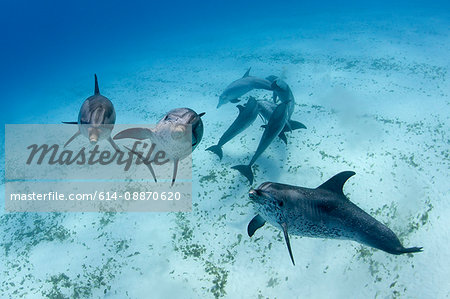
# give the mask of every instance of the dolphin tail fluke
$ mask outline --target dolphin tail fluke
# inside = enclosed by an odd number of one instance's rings
[[[95,95],[100,94],[99,89],[97,76],[98,75],[94,74],[95,80],[95,88],[94,93]]]
[[[414,253],[421,252],[423,251],[423,247],[412,247],[408,248],[401,248],[403,249],[399,250],[399,254],[410,253]]]
[[[237,170],[249,180],[250,184],[253,184],[254,176],[252,172],[251,165],[237,165],[230,168]]]
[[[64,144],[64,148],[65,147],[69,144],[77,137],[82,133],[79,131],[78,131]]]
[[[284,132],[279,132],[281,133],[277,136],[287,145],[287,138]]]
[[[307,129],[307,127],[302,123],[297,121],[291,120],[289,121],[289,125],[291,129],[292,130],[303,129]]]
[[[223,156],[223,152],[221,146],[217,145],[213,145],[215,146],[212,146],[206,149],[206,150],[211,151],[217,155],[218,155],[219,159],[221,160]]]

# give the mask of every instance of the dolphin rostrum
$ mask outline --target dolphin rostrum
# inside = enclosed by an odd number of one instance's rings
[[[246,106],[236,105],[239,110],[239,114],[236,119],[225,132],[219,140],[218,144],[207,148],[207,150],[211,151],[219,156],[221,160],[223,156],[222,146],[229,142],[233,138],[250,126],[256,118],[258,114],[258,105],[256,100],[252,96],[248,101],[245,105]]]
[[[164,118],[159,121],[155,128],[151,129],[145,128],[131,128],[120,132],[114,136],[114,140],[128,138],[140,140],[148,139],[160,149],[164,151],[167,158],[174,162],[174,166],[172,180],[172,187],[175,181],[177,173],[179,161],[188,156],[197,146],[201,140],[203,135],[203,123],[201,118],[205,113],[198,114],[190,108],[178,108],[169,111]],[[156,182],[156,177],[150,163],[145,163],[151,172]],[[142,155],[136,152],[132,152],[142,159]],[[188,132],[189,126],[192,131]],[[192,140],[187,140],[190,136]]]
[[[234,81],[227,86],[223,92],[219,97],[219,102],[217,108],[229,102],[236,103],[240,101],[238,98],[250,91],[254,89],[272,90],[271,86],[272,82],[268,80],[251,76],[249,74],[251,68],[249,68],[242,78]]]
[[[111,137],[111,133],[114,127],[116,116],[114,107],[111,101],[107,98],[100,94],[97,77],[95,73],[95,82],[94,95],[86,99],[83,103],[79,113],[77,122],[62,122],[66,124],[78,124],[78,131],[65,143],[64,147],[65,147],[80,135],[86,136],[92,144],[94,144],[103,139],[107,139],[116,151],[120,151],[119,147],[114,142]]]
[[[286,124],[288,118],[287,113],[287,108],[289,103],[283,103],[279,104],[275,110],[272,114],[267,124],[263,126],[265,129],[258,146],[256,151],[251,160],[249,164],[245,165],[241,165],[233,166],[232,169],[236,169],[248,179],[251,185],[253,182],[253,178],[254,178],[251,167],[259,157],[271,143],[281,132]]]
[[[249,190],[249,197],[255,204],[259,213],[250,222],[247,230],[250,237],[267,221],[283,231],[288,250],[293,264],[295,265],[288,234],[310,237],[352,240],[363,244],[395,255],[418,252],[422,251],[422,247],[405,248],[392,230],[374,218],[350,201],[343,193],[343,186],[348,179],[356,173],[352,171],[345,171],[334,176],[318,187],[313,189],[270,182],[265,182],[256,189]]]

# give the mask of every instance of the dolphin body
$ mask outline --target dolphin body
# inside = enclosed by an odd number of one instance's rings
[[[256,205],[259,212],[250,222],[247,230],[250,237],[267,221],[283,231],[288,250],[293,264],[295,265],[288,234],[310,237],[353,240],[371,247],[376,248],[395,255],[418,252],[422,251],[422,247],[405,248],[392,230],[365,212],[349,200],[343,193],[343,186],[348,179],[356,173],[349,171],[345,171],[336,175],[315,189],[294,186],[270,182],[265,182],[256,189],[249,190],[249,196]]]
[[[222,159],[223,155],[222,146],[224,145],[251,125],[254,121],[258,115],[259,110],[258,108],[258,104],[255,98],[251,97],[245,105],[246,106],[236,105],[239,110],[239,115],[235,120],[220,138],[218,144],[210,147],[206,149],[218,155],[220,160]]]
[[[119,147],[114,142],[111,137],[111,133],[114,127],[116,116],[114,107],[111,101],[107,98],[100,94],[97,77],[95,73],[95,82],[94,95],[91,96],[84,101],[78,115],[78,122],[62,122],[66,124],[78,124],[78,131],[65,143],[64,147],[71,143],[74,139],[80,135],[86,136],[92,144],[94,144],[106,138],[116,151],[120,151]]]
[[[259,78],[255,77],[249,75],[251,67],[249,68],[242,78],[234,81],[228,85],[219,97],[219,102],[216,108],[218,108],[225,104],[229,102],[236,103],[240,101],[238,98],[250,91],[254,89],[272,90],[272,85],[271,87],[272,82],[266,79]]]
[[[198,114],[190,108],[178,108],[169,111],[164,118],[159,121],[155,128],[150,129],[146,128],[131,128],[120,132],[114,136],[114,140],[128,138],[140,140],[148,139],[166,153],[167,158],[174,162],[174,166],[172,180],[172,187],[175,182],[178,168],[178,162],[188,156],[197,146],[201,140],[203,135],[203,123],[201,118],[205,113]],[[145,163],[151,172],[156,183],[156,176],[150,163]],[[143,159],[143,155],[128,149]],[[192,131],[188,132],[189,126]],[[189,136],[192,140],[188,140]]]
[[[264,100],[258,100],[257,103],[258,103],[259,113],[263,120],[267,122],[277,106],[274,102],[272,102]],[[287,139],[285,133],[293,130],[302,129],[306,129],[305,125],[297,121],[291,120],[290,117],[288,120],[288,124],[286,124],[281,133],[278,135],[282,140],[286,145],[287,143]]]
[[[237,165],[232,167],[232,169],[236,169],[248,179],[251,185],[253,183],[254,175],[253,175],[251,167],[259,157],[271,143],[282,131],[287,121],[288,117],[288,103],[280,103],[270,117],[267,125],[263,126],[265,129],[256,151],[251,160],[249,164],[245,165]]]

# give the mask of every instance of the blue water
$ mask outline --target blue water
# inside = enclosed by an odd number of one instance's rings
[[[359,1],[313,4],[294,1],[213,1],[128,2],[120,1],[74,2],[38,1],[3,1],[0,5],[0,69],[2,165],[0,228],[0,298],[158,298],[162,297],[195,298],[203,297],[250,298],[446,298],[450,296],[448,259],[450,195],[450,103],[449,99],[450,7],[445,1],[415,1],[363,3]],[[4,212],[4,124],[23,123],[57,123],[75,120],[83,100],[93,93],[93,73],[99,76],[100,91],[116,105],[117,123],[155,123],[171,108],[188,107],[205,114],[205,133],[193,155],[193,213],[131,213],[117,214],[83,213],[49,214]],[[352,201],[395,231],[406,246],[424,246],[424,253],[407,256],[394,256],[360,245],[355,242],[292,237],[291,241],[297,265],[292,267],[280,231],[268,224],[250,239],[245,228],[255,212],[248,199],[249,182],[229,167],[249,161],[262,133],[258,122],[224,147],[224,159],[218,163],[217,156],[204,150],[215,143],[237,115],[237,109],[231,103],[216,110],[219,95],[230,82],[242,76],[250,66],[254,76],[283,75],[293,92],[297,105],[293,117],[306,125],[309,129],[289,134],[287,147],[277,139],[256,163],[255,186],[267,180],[314,188],[339,171],[353,170],[358,174],[347,183],[345,192]],[[270,93],[255,91],[254,96],[269,99]]]

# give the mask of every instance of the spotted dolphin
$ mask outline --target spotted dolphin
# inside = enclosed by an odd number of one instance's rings
[[[239,98],[248,92],[254,89],[272,90],[272,85],[271,87],[272,82],[266,79],[254,77],[249,75],[251,67],[249,68],[242,78],[236,80],[229,84],[222,93],[219,97],[219,102],[216,108],[218,108],[225,104],[229,102],[236,103],[240,101]]]
[[[148,139],[165,152],[167,158],[174,162],[174,166],[172,180],[172,187],[176,179],[179,161],[186,157],[197,147],[203,136],[203,123],[201,118],[205,113],[198,114],[193,110],[189,108],[176,108],[168,112],[158,123],[155,128],[150,129],[146,128],[131,128],[120,132],[114,136],[114,140],[129,138],[140,140]],[[150,164],[146,164],[152,174],[156,182],[156,176]],[[192,132],[187,132],[190,126]],[[186,140],[190,136],[193,140]],[[139,156],[142,157],[139,153],[133,152]]]
[[[80,135],[86,136],[92,144],[94,144],[106,138],[116,151],[120,151],[120,150],[111,137],[111,133],[114,127],[116,116],[114,107],[111,101],[100,93],[96,74],[94,75],[95,83],[94,94],[86,99],[83,103],[80,109],[77,122],[62,122],[66,124],[78,124],[78,131],[65,143],[64,147],[65,147]]]
[[[374,218],[350,201],[343,193],[343,186],[348,179],[356,173],[352,171],[345,171],[334,176],[318,187],[314,189],[269,182],[265,182],[256,189],[249,190],[249,196],[256,206],[259,213],[250,222],[247,230],[250,237],[254,234],[256,230],[263,226],[266,221],[283,231],[288,250],[293,264],[295,265],[288,234],[294,235],[319,238],[326,238],[352,240],[363,244],[395,255],[418,252],[422,251],[422,247],[405,248],[392,230]]]
[[[258,158],[265,150],[271,143],[281,132],[286,124],[288,117],[287,113],[287,108],[289,103],[280,103],[270,117],[267,125],[263,126],[265,129],[258,146],[256,151],[248,165],[237,165],[232,167],[232,169],[236,169],[248,179],[251,185],[253,182],[254,176],[251,168]]]
[[[250,126],[254,121],[258,115],[259,110],[257,102],[255,98],[251,97],[245,105],[246,106],[238,105],[239,113],[236,119],[225,132],[219,140],[218,144],[207,148],[207,150],[211,151],[218,155],[221,160],[223,156],[222,146],[229,142],[233,138]]]

